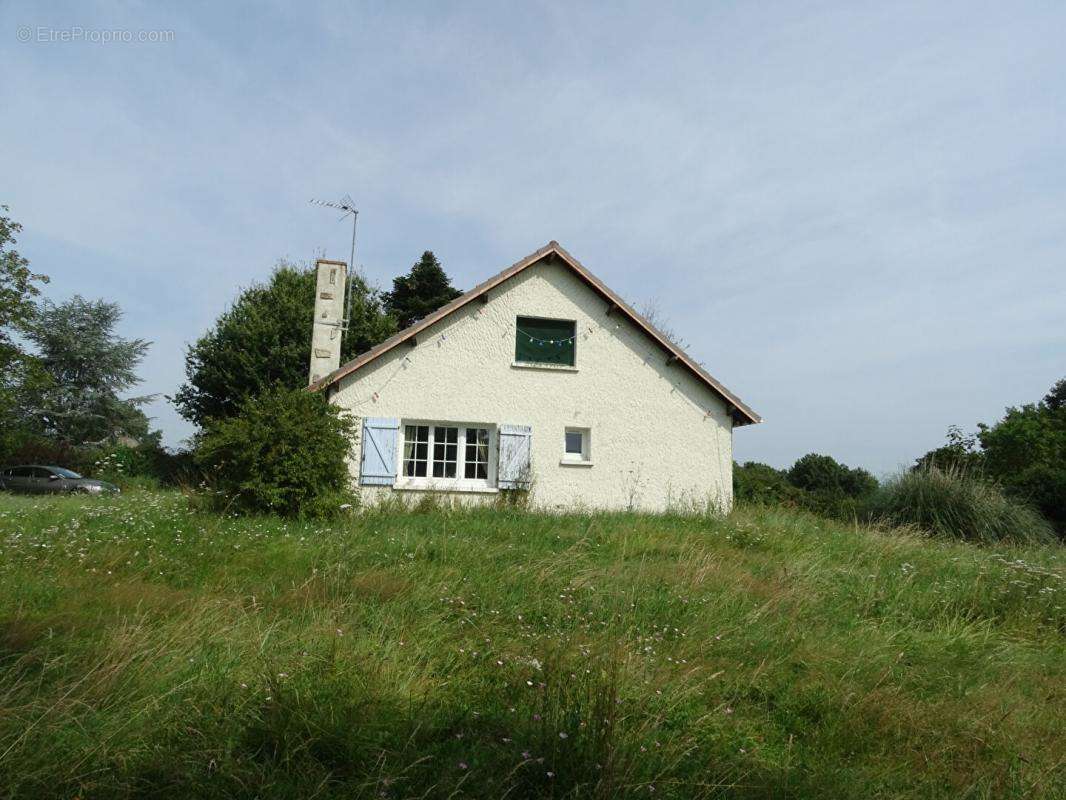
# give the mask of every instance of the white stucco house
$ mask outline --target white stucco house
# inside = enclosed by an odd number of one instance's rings
[[[759,416],[592,274],[554,240],[427,317],[342,366],[339,362],[344,263],[319,261],[310,387],[359,418],[360,435],[349,467],[367,502],[394,495],[415,499],[423,491],[445,492],[468,502],[490,501],[505,490],[530,491],[532,505],[548,509],[630,509],[650,511],[732,506],[732,437],[734,428],[760,422]]]

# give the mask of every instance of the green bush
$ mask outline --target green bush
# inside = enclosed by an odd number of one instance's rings
[[[974,473],[957,468],[949,469],[929,467],[903,473],[888,481],[866,503],[868,516],[895,524],[913,524],[939,536],[987,543],[1001,541],[1032,543],[1054,541],[1054,532],[1050,525],[1038,512],[1025,502],[1007,497],[999,486]]]
[[[734,463],[733,476],[734,497],[737,502],[758,505],[778,505],[803,506],[805,492],[789,483],[786,472],[760,462],[745,462],[743,465]]]
[[[974,434],[966,434],[957,424],[948,427],[945,444],[928,452],[915,461],[912,471],[930,467],[945,469],[959,468],[971,472],[985,472],[985,454],[980,450],[978,437]]]
[[[329,516],[353,501],[346,461],[354,429],[352,422],[320,394],[298,389],[276,388],[244,402],[236,417],[209,422],[197,443],[195,461],[204,471],[211,505],[217,509],[243,513],[274,513],[287,516]]]
[[[810,492],[835,496],[860,497],[875,491],[878,485],[877,480],[868,472],[860,468],[850,468],[829,456],[811,453],[797,460],[787,473],[788,480],[795,486]]]
[[[1058,529],[1061,535],[1066,536],[1066,409],[1060,396],[1065,385],[1061,381],[1040,404],[1008,408],[1003,419],[993,425],[979,425],[979,439],[983,449],[988,473],[996,478],[1009,494],[1032,502]]]
[[[76,447],[39,436],[26,437],[15,451],[0,460],[0,464],[52,464],[73,470],[87,477],[109,481],[123,488],[146,488],[166,486],[193,485],[200,480],[188,451],[169,451],[161,445],[159,432],[155,432],[136,445],[115,444],[87,447]]]

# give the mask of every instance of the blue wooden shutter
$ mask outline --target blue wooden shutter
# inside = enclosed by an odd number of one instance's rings
[[[528,426],[503,424],[499,428],[498,485],[499,489],[528,489],[531,481],[531,442],[532,428]]]
[[[396,478],[397,452],[399,420],[387,418],[368,418],[363,420],[362,455],[360,473],[360,485],[394,485]]]

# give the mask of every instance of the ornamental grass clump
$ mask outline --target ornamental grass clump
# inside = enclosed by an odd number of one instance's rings
[[[318,393],[277,388],[246,401],[234,418],[209,421],[197,444],[195,456],[206,477],[208,504],[215,509],[235,513],[271,513],[286,516],[326,517],[353,505],[346,459],[354,437],[354,426],[350,419]]]
[[[887,481],[868,503],[870,516],[895,524],[915,525],[936,535],[984,543],[1004,541],[1023,543],[1041,543],[1053,541],[1055,533],[1047,520],[1025,502],[1007,497],[999,486],[975,472],[958,467],[941,468],[929,466],[901,474]]]

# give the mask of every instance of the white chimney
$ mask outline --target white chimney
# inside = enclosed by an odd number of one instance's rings
[[[315,264],[317,274],[309,376],[309,384],[329,374],[340,366],[344,303],[347,265],[343,262],[318,259]]]

